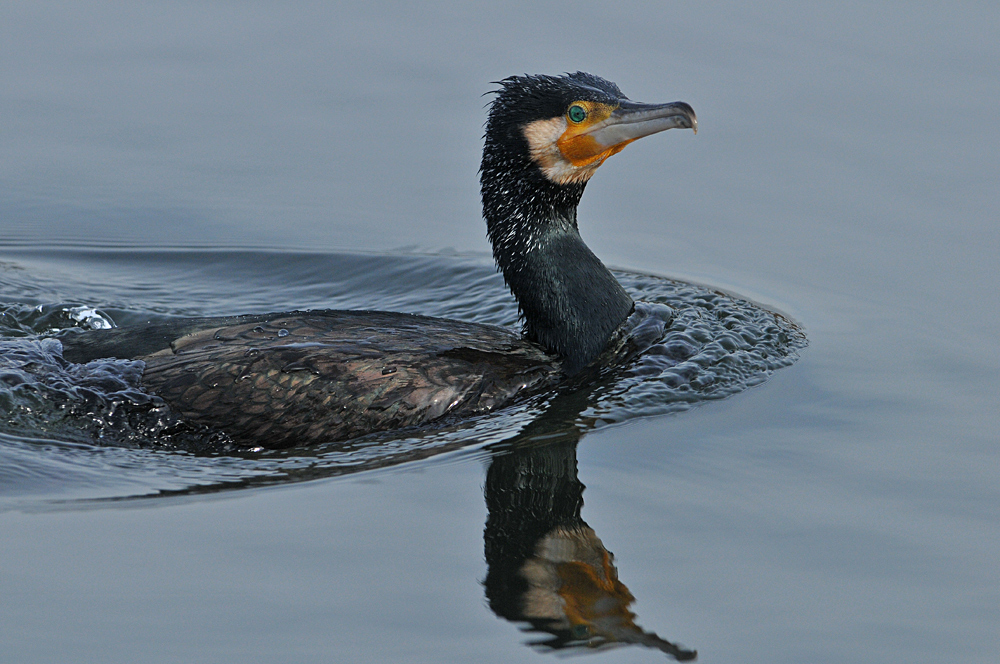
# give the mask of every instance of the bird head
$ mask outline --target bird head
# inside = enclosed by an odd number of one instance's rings
[[[639,138],[672,128],[688,128],[697,132],[697,118],[691,106],[683,102],[660,104],[646,104],[630,101],[614,83],[590,74],[579,72],[562,76],[531,75],[510,77],[498,82],[501,87],[491,105],[486,127],[487,147],[525,154],[546,180],[557,185],[584,184],[605,160]]]

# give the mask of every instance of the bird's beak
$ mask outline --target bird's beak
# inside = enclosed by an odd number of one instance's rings
[[[691,129],[697,134],[697,120],[695,112],[691,106],[683,102],[675,102],[663,104],[646,104],[623,100],[617,109],[607,118],[589,128],[585,133],[607,149],[616,148],[620,149],[629,143],[639,138],[670,129],[677,128]]]
[[[569,127],[556,142],[562,157],[576,168],[589,168],[587,177],[607,158],[621,151],[628,144],[642,137],[674,128],[689,128],[697,132],[697,118],[691,106],[683,102],[675,102],[663,104],[646,104],[623,100],[603,119],[578,128]]]

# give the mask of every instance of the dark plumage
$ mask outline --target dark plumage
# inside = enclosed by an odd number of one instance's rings
[[[605,347],[612,333],[626,320],[633,308],[633,302],[606,267],[583,242],[577,226],[577,208],[589,178],[564,184],[549,180],[532,157],[523,128],[535,120],[562,117],[574,102],[586,100],[619,107],[627,98],[614,83],[590,74],[579,72],[561,77],[543,76],[510,77],[500,82],[501,88],[491,106],[486,126],[481,173],[481,190],[484,215],[495,259],[520,306],[526,336],[564,358],[564,370],[571,375],[594,360]]]
[[[577,227],[577,209],[587,181],[562,185],[549,181],[530,158],[526,140],[519,128],[531,110],[539,117],[550,117],[552,102],[541,92],[534,92],[534,85],[545,91],[555,86],[549,77],[532,77],[527,91],[517,84],[526,79],[506,79],[504,88],[490,110],[481,169],[481,189],[484,215],[495,259],[518,303],[524,319],[524,335],[565,358],[567,373],[575,373],[600,353],[612,332],[626,319],[634,306],[630,297],[582,240]],[[538,109],[518,107],[518,102],[534,105]]]
[[[108,356],[144,360],[143,386],[188,420],[224,431],[240,443],[271,448],[350,438],[374,431],[424,424],[447,415],[457,417],[486,412],[578,372],[599,356],[633,309],[633,301],[580,237],[575,213],[587,181],[602,162],[636,138],[674,127],[697,128],[694,113],[687,104],[643,105],[630,102],[614,84],[589,74],[511,77],[501,81],[487,120],[481,172],[483,211],[495,259],[517,301],[524,320],[524,339],[497,327],[394,313],[323,311],[184,320],[104,331],[66,333],[62,337],[65,359],[79,363]]]

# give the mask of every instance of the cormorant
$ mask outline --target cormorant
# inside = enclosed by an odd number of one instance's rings
[[[461,417],[487,412],[573,375],[596,360],[634,310],[633,300],[583,241],[577,227],[577,207],[589,178],[606,159],[638,138],[676,127],[698,130],[695,112],[687,103],[643,104],[630,101],[613,82],[581,72],[561,76],[527,75],[503,79],[489,108],[481,168],[483,213],[496,262],[519,305],[523,323],[523,337],[500,327],[397,313],[324,310],[181,320],[61,335],[65,360],[80,363],[110,356],[144,361],[142,385],[186,420],[222,431],[239,444],[273,448],[347,439],[371,432],[424,424],[447,415]]]

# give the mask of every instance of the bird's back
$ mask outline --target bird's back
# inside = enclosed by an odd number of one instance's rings
[[[138,359],[145,363],[142,384],[188,421],[224,431],[235,441],[248,445],[275,448],[352,438],[372,432],[424,424],[449,415],[465,417],[497,409],[519,395],[559,381],[559,362],[537,346],[502,328],[407,314],[357,311],[314,311],[221,318],[192,319],[62,336],[65,359],[80,363],[103,357]]]

